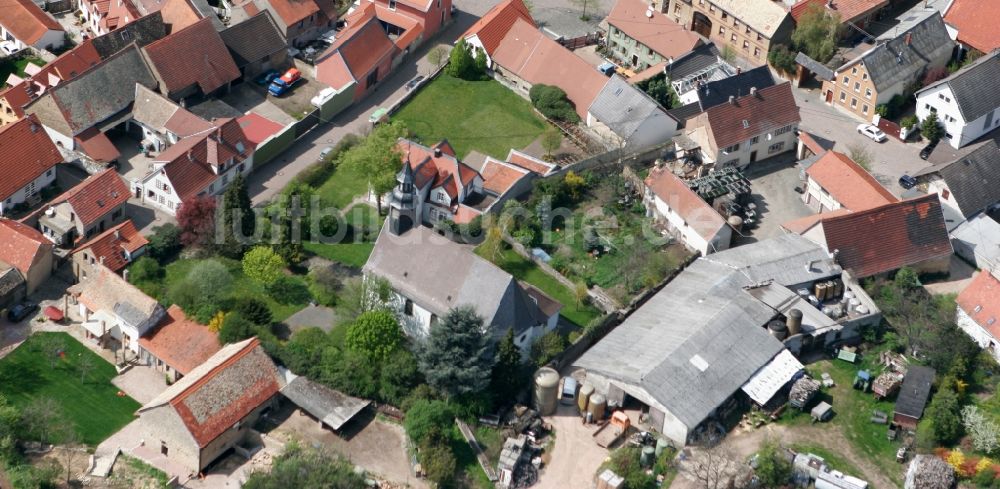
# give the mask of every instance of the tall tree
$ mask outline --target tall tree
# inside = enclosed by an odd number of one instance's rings
[[[433,66],[432,73],[440,68],[448,59],[448,51],[443,45],[437,45],[428,52],[427,57],[428,62]]]
[[[242,263],[242,268],[245,276],[265,286],[271,285],[283,276],[283,271],[286,265],[285,260],[270,247],[266,246],[258,246],[251,249],[243,256]]]
[[[393,189],[396,184],[396,175],[402,167],[402,155],[397,148],[397,140],[407,134],[406,128],[399,122],[379,125],[358,145],[345,152],[342,160],[343,164],[356,168],[361,173],[368,176],[369,184],[376,195],[379,213],[382,211],[382,196]]]
[[[246,242],[254,233],[255,219],[247,186],[242,174],[237,174],[224,194],[222,198],[220,209],[223,224],[221,242],[219,246],[220,253],[231,258],[239,258],[245,250]]]
[[[831,59],[835,53],[840,27],[840,15],[833,13],[829,13],[823,4],[811,4],[800,17],[792,34],[792,42],[799,50],[820,63],[825,63]]]
[[[456,78],[471,81],[480,80],[484,74],[480,71],[481,65],[477,64],[471,48],[464,39],[460,39],[452,49],[449,55],[449,64],[446,70],[448,74]]]
[[[460,306],[453,309],[433,327],[420,355],[420,364],[429,385],[449,398],[464,394],[480,392],[488,387],[493,360],[489,350],[489,338],[484,330],[483,318],[470,306]]]
[[[958,395],[954,390],[954,378],[947,378],[942,381],[941,386],[935,394],[927,409],[927,416],[931,423],[933,437],[938,444],[946,445],[958,439],[961,434],[962,428],[961,406]]]
[[[495,364],[492,371],[490,389],[499,405],[508,401],[512,402],[525,383],[526,371],[525,365],[522,360],[522,354],[520,349],[515,343],[512,327],[498,345]]]
[[[216,202],[214,198],[205,196],[198,196],[189,199],[183,203],[176,215],[181,231],[180,241],[185,246],[201,248],[206,248],[211,245],[215,234],[215,220]]]
[[[592,6],[595,0],[571,0],[572,3],[581,8],[581,12],[580,19],[586,21],[590,20],[590,17],[588,13],[588,7]]]
[[[541,139],[541,146],[545,152],[545,156],[547,159],[551,159],[554,151],[556,151],[561,145],[563,138],[562,132],[557,128],[553,126],[549,126],[542,134]]]

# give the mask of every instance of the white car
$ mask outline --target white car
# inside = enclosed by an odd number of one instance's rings
[[[14,42],[10,41],[4,41],[0,43],[0,54],[6,56],[10,56],[16,54],[19,50],[16,46]]]
[[[877,142],[885,141],[887,137],[885,133],[875,126],[870,124],[860,124],[857,128],[858,133],[863,135]]]

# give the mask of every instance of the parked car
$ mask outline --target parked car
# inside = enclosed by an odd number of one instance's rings
[[[310,100],[312,105],[318,108],[322,108],[324,104],[337,94],[337,90],[330,87],[328,87],[323,89],[315,96]]]
[[[267,86],[276,78],[281,74],[276,70],[272,69],[267,71],[255,78],[255,83],[261,86]]]
[[[927,160],[930,155],[934,150],[938,144],[939,140],[932,140],[920,151],[919,156],[922,160]]]
[[[15,54],[21,50],[16,47],[16,44],[12,41],[4,41],[0,43],[0,54],[6,56],[10,56]]]
[[[268,89],[269,93],[274,96],[281,96],[291,89],[294,85],[302,79],[301,73],[297,68],[292,68],[287,71],[279,78],[274,79]]]
[[[419,85],[421,81],[423,81],[425,77],[423,75],[419,75],[407,82],[405,86],[407,91],[413,90],[415,88]]]
[[[903,174],[905,175],[901,176],[898,182],[901,187],[908,190],[916,186],[918,181],[913,177],[909,175]]]
[[[597,67],[598,71],[605,75],[609,77],[615,73],[616,69],[616,65],[610,62],[606,62]]]
[[[327,146],[322,150],[321,151],[319,155],[318,161],[325,161],[333,151],[335,147],[331,146]]]
[[[857,128],[858,133],[863,135],[877,142],[881,142],[886,140],[887,136],[877,127],[873,125],[869,124],[860,124]]]
[[[31,302],[23,302],[12,307],[8,312],[8,318],[11,322],[18,323],[39,310],[39,305]]]
[[[571,405],[575,404],[575,400],[578,388],[578,382],[572,377],[567,376],[563,378],[563,383],[561,399],[561,404]]]

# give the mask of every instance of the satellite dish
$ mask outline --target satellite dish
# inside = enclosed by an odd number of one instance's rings
[[[653,16],[654,12],[654,11],[651,6],[646,11],[645,13],[647,17],[647,18],[651,18]]]

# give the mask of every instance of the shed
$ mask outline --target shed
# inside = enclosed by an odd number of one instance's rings
[[[335,431],[340,429],[349,421],[369,405],[370,401],[352,397],[312,381],[302,376],[296,376],[283,387],[280,391],[284,396],[318,420],[322,424],[328,426]]]
[[[928,367],[912,366],[904,378],[895,406],[893,422],[898,425],[911,430],[915,429],[918,421],[921,417],[929,397],[932,384],[935,378],[935,370]]]
[[[819,421],[825,421],[829,419],[833,414],[832,407],[828,402],[822,401],[811,410],[811,415],[814,420]]]

